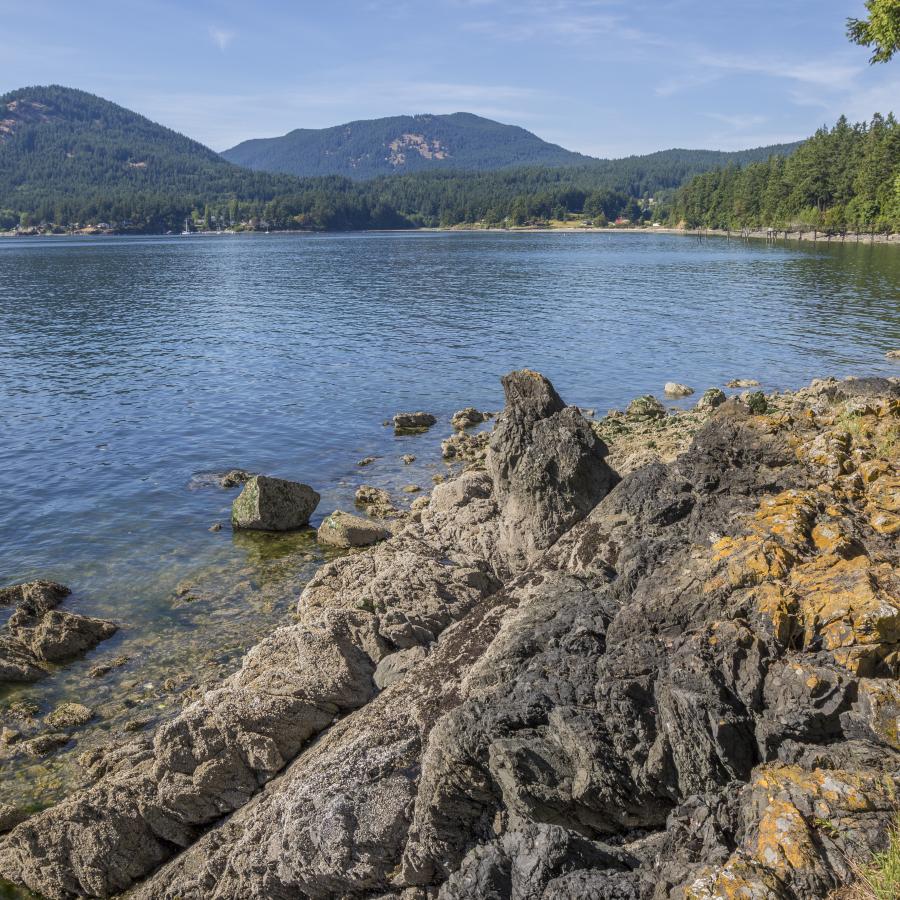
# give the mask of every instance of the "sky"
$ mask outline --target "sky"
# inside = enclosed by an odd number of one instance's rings
[[[547,140],[593,156],[615,157],[676,147],[732,150],[800,139],[843,114],[856,121],[900,107],[900,62],[869,67],[867,50],[847,43],[845,18],[864,14],[862,0],[417,0],[240,0],[78,0],[0,0],[0,94],[24,85],[58,83],[98,94],[222,151],[247,138],[275,136],[299,127],[316,128],[389,115],[467,111],[525,127]]]

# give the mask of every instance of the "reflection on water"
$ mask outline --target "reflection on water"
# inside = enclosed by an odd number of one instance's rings
[[[497,376],[525,364],[547,373],[568,401],[603,411],[674,380],[702,389],[735,377],[759,378],[767,390],[796,385],[820,375],[900,372],[883,354],[900,343],[900,252],[892,246],[783,246],[650,235],[450,234],[197,237],[0,240],[0,584],[41,577],[63,581],[75,590],[68,607],[120,623],[116,637],[38,685],[0,693],[4,725],[12,722],[10,704],[30,703],[39,722],[60,699],[80,699],[97,715],[60,754],[1,761],[0,798],[48,803],[65,791],[81,753],[128,728],[149,728],[201,685],[233,669],[243,650],[291,613],[300,589],[323,557],[310,536],[232,535],[227,521],[234,491],[191,481],[195,474],[238,467],[307,481],[323,495],[315,521],[336,508],[352,508],[353,491],[363,481],[398,492],[403,483],[431,484],[451,412],[467,404],[497,410],[503,402]],[[425,435],[398,437],[380,424],[396,411],[427,408],[441,423]],[[90,668],[121,656],[128,660],[96,678]],[[377,462],[360,469],[356,461],[371,454]],[[411,467],[400,462],[406,452],[419,457]]]

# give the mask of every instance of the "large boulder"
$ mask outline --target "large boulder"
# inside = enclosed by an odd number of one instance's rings
[[[485,466],[492,480],[495,498],[501,514],[500,545],[513,568],[522,569],[573,525],[585,517],[618,481],[618,476],[605,462],[607,447],[595,434],[590,424],[575,407],[567,407],[547,378],[529,369],[509,373],[502,379],[507,405],[499,417],[489,444]]]
[[[371,520],[356,516],[340,511],[336,511],[323,520],[317,531],[317,539],[319,543],[344,549],[367,546],[386,539],[391,535],[389,531]]]
[[[247,481],[240,495],[235,499],[232,509],[232,525],[237,528],[270,531],[288,531],[306,526],[320,499],[320,495],[309,485],[258,474]]]

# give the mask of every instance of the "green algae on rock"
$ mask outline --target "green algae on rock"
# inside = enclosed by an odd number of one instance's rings
[[[269,531],[284,531],[295,530],[306,526],[320,499],[320,495],[314,489],[307,485],[282,479],[259,475],[251,478],[247,481],[241,493],[235,500],[232,507],[232,523],[235,528]]]

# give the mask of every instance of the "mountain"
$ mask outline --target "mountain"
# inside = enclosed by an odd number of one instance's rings
[[[504,124],[469,113],[459,112],[447,115],[400,116],[352,122],[324,129],[298,129],[280,137],[249,140],[223,152],[222,156],[231,162],[254,170],[284,173],[300,176],[343,175],[357,180],[382,175],[432,170],[486,171],[517,166],[560,166],[584,163],[591,158],[545,141],[523,128]]]
[[[44,87],[28,87],[0,96],[0,209],[29,210],[48,221],[62,221],[68,205],[121,219],[127,217],[136,198],[153,197],[162,208],[170,201],[184,205],[184,200],[202,202],[224,197],[267,199],[290,190],[296,182],[283,177],[251,172],[230,163],[205,146],[111,102],[79,90],[53,85]]]

